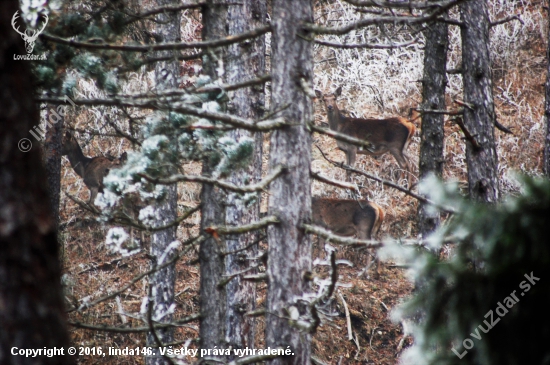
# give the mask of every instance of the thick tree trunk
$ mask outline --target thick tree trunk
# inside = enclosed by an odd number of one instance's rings
[[[39,115],[32,91],[34,87],[28,61],[14,61],[14,55],[26,54],[21,37],[10,27],[12,15],[20,8],[17,0],[0,1],[0,85],[1,89],[0,108],[0,143],[2,147],[0,156],[0,364],[68,364],[73,362],[66,352],[69,340],[65,325],[65,317],[60,280],[60,268],[55,221],[51,213],[50,199],[45,181],[46,175],[38,146],[25,153],[17,147],[22,138],[31,138],[28,131],[39,122]],[[21,349],[64,349],[64,355],[36,358],[11,355],[14,348],[17,353]]]
[[[174,303],[175,271],[175,263],[158,271],[150,276],[150,283],[153,309],[152,311],[153,317],[162,316],[161,322],[170,322],[173,318],[172,314],[164,315]],[[156,33],[162,38],[162,42],[181,42],[180,26],[181,22],[180,12],[168,12],[157,16]],[[165,261],[171,260],[175,254],[173,248],[167,256],[166,253],[169,245],[176,240],[176,228],[172,227],[164,230],[155,232],[152,236],[150,252],[154,265],[163,264],[158,262],[161,256],[165,256]],[[166,62],[158,62],[155,67],[156,84],[159,91],[178,87],[177,81],[180,75],[180,65],[178,61],[170,61]],[[168,193],[166,199],[156,207],[160,219],[154,224],[158,226],[166,225],[177,218],[177,184],[167,186]],[[172,343],[174,338],[173,327],[168,329],[156,330],[156,337],[164,344]],[[152,355],[146,357],[146,364],[150,365],[168,363],[157,350]],[[147,333],[147,346],[157,347],[158,343],[154,333]],[[157,6],[164,6],[174,3],[170,0],[157,0]],[[159,56],[170,56],[172,51],[159,52]],[[170,173],[176,173],[175,169]]]
[[[243,314],[255,309],[256,299],[255,283],[242,280],[241,276],[237,276],[226,285],[226,293],[225,334],[227,343],[233,348],[254,347],[255,327],[255,318]],[[252,79],[265,73],[265,37],[257,37],[248,43],[231,45],[228,49],[227,64],[228,73],[226,82],[230,84]],[[235,35],[265,25],[267,11],[266,0],[243,0],[241,6],[229,6],[228,11],[229,35]],[[259,119],[263,114],[265,102],[264,86],[239,89],[230,95],[228,111],[238,116],[253,120]],[[254,139],[253,161],[246,169],[235,171],[227,179],[237,185],[244,185],[261,181],[263,133],[255,133],[244,130],[234,130],[228,133],[232,139],[237,140],[246,137]],[[259,219],[260,199],[250,207],[245,207],[237,194],[228,194],[225,210],[225,223],[230,226],[244,225]],[[226,256],[225,263],[226,276],[244,270],[254,263],[251,259],[257,255],[257,244],[246,250]],[[242,250],[260,237],[258,232],[226,237],[225,243],[228,251]],[[246,273],[253,274],[253,270]]]
[[[271,184],[269,204],[269,213],[280,217],[281,223],[268,228],[268,266],[267,270],[269,283],[267,300],[266,345],[272,348],[290,346],[295,355],[274,359],[271,364],[309,364],[311,348],[310,343],[311,337],[308,332],[292,326],[288,319],[290,312],[294,316],[298,311],[301,316],[308,316],[309,308],[297,299],[309,289],[308,273],[311,269],[311,241],[300,225],[311,220],[310,164],[311,160],[311,137],[305,123],[313,119],[312,101],[300,84],[312,85],[313,71],[312,44],[307,40],[312,35],[303,33],[301,25],[306,22],[313,22],[312,5],[311,0],[273,0],[272,77],[272,110],[280,110],[279,114],[294,125],[273,132],[271,140],[270,163],[271,168],[281,164],[289,168],[286,173]]]
[[[494,131],[495,117],[492,89],[492,76],[488,46],[489,42],[489,21],[486,0],[477,0],[475,1],[465,1],[460,4],[461,17],[464,24],[462,28],[462,61],[464,92],[464,100],[467,105],[464,109],[464,123],[468,131],[479,145],[477,149],[470,141],[466,142],[466,155],[468,170],[469,193],[471,198],[478,201],[493,203],[498,201],[499,197],[498,165],[495,143]]]
[[[426,44],[424,54],[423,89],[423,109],[445,110],[446,67],[448,40],[448,24],[441,22],[436,22],[425,31]],[[432,173],[441,178],[444,164],[444,115],[432,113],[423,113],[422,118],[421,139],[419,165],[419,178],[421,179]],[[419,229],[423,239],[439,225],[440,218],[438,213],[432,214],[425,204],[419,203]]]
[[[47,129],[44,147],[44,155],[49,190],[50,196],[52,213],[56,223],[56,227],[59,227],[59,213],[60,191],[61,165],[61,154],[64,116],[60,116],[57,122]],[[59,115],[53,105],[52,108],[48,113],[48,118],[51,112]],[[55,120],[56,116],[54,114],[51,120]],[[63,105],[62,108],[67,109]]]
[[[226,348],[224,319],[226,311],[226,302],[225,289],[218,286],[225,273],[224,259],[220,254],[220,245],[215,237],[210,237],[201,243],[199,252],[200,268],[200,310],[201,314],[200,331],[200,349]],[[215,185],[203,184],[201,195],[201,231],[212,225],[222,225],[225,221],[225,193]],[[203,31],[202,36],[204,40],[221,38],[227,35],[227,5],[222,1],[217,4],[209,4],[203,7]],[[218,65],[218,60],[224,60],[224,49],[214,49],[209,51],[208,57],[203,61],[203,68],[205,73],[214,79],[217,78],[216,69]],[[212,172],[211,162],[206,159],[203,163],[203,176],[210,176]]]
[[[550,0],[549,0],[548,9],[549,28],[548,29],[548,44],[546,56],[547,64],[547,72],[545,88],[545,109],[546,129],[545,144],[544,149],[543,170],[548,178],[550,178]]]

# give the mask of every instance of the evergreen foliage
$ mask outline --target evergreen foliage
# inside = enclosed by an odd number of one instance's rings
[[[403,363],[422,364],[550,364],[550,311],[550,242],[548,238],[548,226],[550,222],[550,181],[526,177],[521,178],[523,186],[523,194],[498,205],[483,205],[464,200],[454,188],[447,187],[432,177],[424,182],[423,189],[431,192],[431,198],[443,206],[452,206],[459,211],[447,224],[439,228],[428,240],[433,249],[438,249],[445,243],[453,242],[457,245],[453,255],[448,261],[439,261],[434,251],[425,251],[393,245],[386,252],[408,257],[412,263],[414,279],[417,284],[416,294],[394,314],[396,319],[415,319],[419,322],[414,331],[415,344],[403,356]],[[481,260],[482,269],[473,270],[472,263]]]

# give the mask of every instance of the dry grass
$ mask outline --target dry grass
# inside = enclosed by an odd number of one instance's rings
[[[515,135],[506,135],[496,130],[501,190],[505,194],[516,193],[518,188],[512,175],[513,170],[535,175],[540,174],[544,131],[543,110],[546,24],[540,4],[495,1],[491,7],[491,17],[496,19],[520,12],[524,23],[512,22],[493,28],[491,49],[494,63],[494,91],[497,114],[500,122],[513,130]],[[351,285],[340,289],[350,309],[353,330],[358,342],[347,341],[347,331],[341,303],[335,302],[332,307],[337,316],[320,327],[313,340],[313,355],[330,364],[396,364],[397,347],[403,335],[401,325],[391,323],[387,313],[412,291],[401,269],[383,266],[380,279],[366,280],[356,277],[365,260],[364,254],[353,268],[342,267],[340,280]],[[335,85],[343,85],[342,108],[356,116],[380,117],[401,114],[420,101],[418,80],[422,77],[422,38],[418,43],[396,50],[336,50],[315,46],[315,85],[325,92]],[[147,247],[139,254],[130,258],[114,257],[105,247],[105,234],[110,226],[98,222],[64,195],[61,204],[61,212],[64,274],[68,283],[67,294],[68,306],[77,306],[117,290],[134,277],[148,269]],[[358,177],[354,177],[364,196],[380,204],[387,211],[380,236],[416,237],[416,200],[391,189]],[[198,312],[199,270],[194,250],[178,262],[176,288],[177,318]],[[144,346],[145,334],[119,334],[70,328],[75,346],[129,347]],[[462,132],[448,121],[445,125],[445,178],[466,181],[466,170]],[[82,110],[70,123],[72,127],[108,133],[105,117],[115,119],[123,129],[128,130],[127,121],[109,107]],[[70,312],[69,320],[120,327],[123,321],[117,302],[113,299],[79,313]],[[142,280],[119,297],[129,326],[135,327],[144,326],[139,316],[142,299],[146,294],[146,281]],[[131,147],[128,143],[113,139],[81,134],[78,141],[85,142],[85,155],[118,155]],[[362,156],[358,157],[358,167],[374,175],[394,180],[399,176],[397,163],[389,154],[378,159]],[[353,20],[357,15],[342,1],[332,1],[315,11],[317,21],[332,25]],[[88,190],[64,159],[61,188],[87,201]],[[123,93],[147,92],[153,85],[153,71],[131,74],[123,86]],[[327,40],[345,42],[388,41],[377,27],[343,37],[327,36]],[[312,168],[334,179],[345,180],[345,173],[327,163],[314,147]],[[180,184],[178,205],[193,206],[198,203],[200,186],[196,184]],[[144,362],[140,357],[84,357],[77,359],[82,364],[122,363],[135,364]],[[336,143],[327,137],[315,135],[314,142],[333,159],[343,162],[344,154],[336,148]],[[460,64],[460,35],[458,29],[451,27],[451,44],[448,67],[453,68]],[[194,14],[188,13],[184,18],[188,20],[182,27],[185,41],[195,39],[200,28]],[[197,234],[200,215],[196,214],[189,222],[178,229],[178,239],[182,241]],[[312,189],[314,195],[344,197],[345,191],[314,181]],[[448,80],[449,107],[453,107],[452,98],[461,98],[461,79],[453,74]],[[80,97],[90,98],[103,96],[92,83],[79,80]],[[198,338],[198,322],[177,330],[178,341]],[[194,63],[184,64],[184,83],[190,82],[200,67]],[[408,152],[416,166],[419,146],[418,132]],[[186,173],[200,174],[200,163],[184,164]],[[326,120],[321,103],[316,103],[316,123]],[[266,285],[258,285],[258,305],[265,301]],[[356,257],[357,253],[351,250],[339,250],[338,257]],[[394,31],[402,42],[409,39],[404,31]],[[325,268],[315,267],[316,275],[326,275]],[[258,319],[258,332],[262,333],[264,326],[263,319]],[[264,347],[260,335],[256,346]],[[268,199],[263,195],[263,210]],[[267,135],[265,151],[269,150]]]

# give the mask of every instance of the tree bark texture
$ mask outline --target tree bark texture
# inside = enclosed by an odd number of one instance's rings
[[[489,21],[486,0],[471,0],[460,3],[460,11],[463,24],[461,33],[462,39],[462,61],[464,92],[464,100],[467,105],[464,109],[464,124],[481,148],[476,149],[471,142],[466,141],[466,155],[468,170],[469,193],[471,198],[478,201],[493,203],[498,201],[499,197],[498,165],[494,133],[495,115],[492,88],[492,76],[488,46],[489,42]]]
[[[549,21],[548,38],[548,45],[546,54],[547,64],[547,72],[545,88],[545,108],[546,130],[545,143],[544,147],[543,170],[548,178],[550,178],[550,0],[548,3],[548,17]]]
[[[47,129],[45,142],[44,145],[44,155],[49,190],[50,196],[52,213],[56,223],[56,227],[59,227],[59,214],[60,192],[61,164],[61,154],[64,116],[61,116],[57,123],[53,124]],[[57,109],[52,107],[52,108],[48,113],[48,118],[50,113],[57,113]],[[67,107],[61,106],[66,111]]]
[[[201,314],[200,327],[200,349],[226,348],[226,344],[224,320],[226,311],[226,302],[225,289],[218,286],[225,273],[224,258],[221,254],[221,246],[218,237],[210,236],[201,243],[199,251],[200,271],[200,310]],[[223,225],[225,221],[225,193],[218,187],[203,183],[201,195],[201,230],[204,234],[204,229],[213,225]],[[203,40],[215,39],[227,36],[227,14],[228,8],[224,0],[215,4],[208,4],[202,8],[203,29],[202,34]],[[225,50],[221,49],[210,49],[207,56],[203,60],[203,72],[213,79],[217,78],[218,61],[224,59]],[[203,162],[203,176],[209,176],[213,173],[210,161],[206,158]]]
[[[425,32],[426,43],[424,51],[424,64],[422,93],[423,97],[422,109],[445,110],[446,66],[448,43],[448,24],[441,22],[434,22]],[[441,179],[444,165],[444,115],[432,113],[423,113],[422,118],[421,139],[419,165],[419,178],[422,179],[432,172]],[[419,229],[423,239],[439,225],[440,218],[439,213],[431,214],[425,204],[419,203]]]
[[[256,299],[256,283],[249,281],[244,281],[241,276],[237,276],[226,285],[226,297],[225,330],[226,342],[233,348],[254,347],[255,327],[255,317],[245,317],[244,314],[255,309]],[[231,84],[255,78],[265,73],[265,38],[261,36],[242,43],[230,46],[227,51],[226,63],[228,72],[226,83]],[[242,0],[240,6],[229,6],[228,11],[228,23],[229,35],[234,35],[249,31],[264,25],[267,13],[266,0]],[[228,107],[229,112],[238,116],[257,121],[263,114],[265,103],[264,85],[258,85],[253,87],[240,89],[232,93]],[[238,129],[229,132],[229,136],[235,140],[245,137],[255,139],[252,163],[246,169],[233,172],[227,179],[237,185],[245,185],[261,181],[263,134]],[[259,220],[260,198],[249,207],[245,207],[238,195],[228,194],[225,209],[225,223],[229,226],[236,226],[250,223]],[[226,256],[225,263],[226,276],[245,270],[256,262],[249,260],[257,255],[257,244],[246,250]],[[225,236],[225,246],[228,251],[237,251],[249,246],[259,238],[259,232],[251,232],[246,234]],[[247,274],[254,274],[254,271],[247,271]]]
[[[312,4],[310,0],[273,0],[272,32],[272,111],[280,111],[279,115],[295,125],[272,132],[270,151],[270,168],[283,164],[289,170],[271,184],[269,203],[269,214],[279,216],[281,223],[268,228],[268,285],[266,328],[266,345],[273,348],[290,346],[295,355],[274,359],[271,364],[310,364],[311,336],[307,331],[298,329],[289,322],[289,313],[299,313],[301,317],[309,317],[309,308],[299,299],[310,287],[306,277],[311,268],[311,241],[300,225],[311,220],[311,193],[310,184],[311,138],[305,123],[313,119],[312,100],[301,87],[300,79],[312,86],[313,70],[312,45],[308,40],[311,35],[304,32],[301,27],[306,22],[313,22]]]
[[[159,315],[163,316],[160,322],[171,322],[174,315],[164,315],[174,303],[175,277],[175,263],[152,274],[149,280],[153,308],[152,312],[154,317]],[[156,32],[163,42],[181,42],[181,16],[179,12],[169,12],[157,15]],[[180,74],[180,63],[176,61],[165,61],[156,63],[155,68],[156,87],[158,91],[177,88]],[[172,227],[152,234],[150,252],[153,261],[153,265],[162,264],[157,261],[165,254],[170,244],[176,240],[176,227]],[[166,186],[168,191],[165,200],[159,204],[156,208],[160,218],[155,224],[159,226],[165,225],[177,218],[177,184]],[[159,340],[164,344],[173,342],[174,336],[173,328],[155,330]],[[152,355],[146,357],[146,364],[151,365],[168,363],[157,350]],[[150,332],[147,336],[147,346],[157,347],[158,344],[154,334]],[[165,6],[174,3],[170,0],[156,0],[157,6]],[[165,256],[165,261],[171,260],[175,255],[173,248],[170,253]],[[172,55],[172,51],[163,51],[158,53],[159,57]],[[171,173],[177,173],[176,169],[172,169]]]
[[[66,353],[69,339],[65,324],[65,314],[60,277],[61,273],[55,223],[51,210],[47,186],[44,182],[47,178],[38,146],[25,153],[17,147],[22,138],[31,138],[28,131],[39,123],[39,113],[34,101],[32,77],[28,61],[14,60],[14,55],[26,54],[23,41],[10,25],[12,16],[20,8],[17,0],[0,1],[0,111],[0,195],[0,364],[71,364],[72,360]],[[65,356],[35,358],[22,356],[12,356],[11,351],[14,346],[21,349],[65,348]]]

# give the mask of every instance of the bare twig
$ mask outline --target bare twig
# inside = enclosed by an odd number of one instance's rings
[[[285,171],[284,167],[279,165],[273,169],[273,171],[260,182],[255,184],[244,186],[238,186],[231,183],[216,179],[203,176],[193,175],[185,175],[179,174],[166,178],[154,178],[144,174],[138,174],[138,175],[155,184],[162,184],[167,185],[179,182],[194,182],[215,185],[227,190],[244,193],[262,191],[275,179]]]
[[[311,171],[310,174],[311,177],[317,180],[325,183],[331,185],[345,189],[351,190],[356,192],[359,193],[359,190],[356,184],[352,184],[347,182],[334,180],[313,171]]]
[[[98,325],[85,323],[77,321],[75,322],[69,321],[68,324],[74,327],[92,330],[105,332],[128,333],[135,333],[146,332],[150,331],[150,326],[142,327],[131,327],[127,328],[123,327],[112,327],[104,325]],[[171,323],[158,323],[154,324],[154,329],[159,329],[175,327],[180,327],[184,324],[200,319],[200,314],[194,314],[178,320],[174,321]]]
[[[237,226],[212,226],[205,228],[205,232],[214,235],[219,235],[238,234],[261,229],[266,227],[271,224],[276,224],[280,223],[279,217],[273,216],[267,216],[256,222],[250,223],[245,225]]]
[[[431,12],[422,16],[413,16],[415,15],[405,16],[383,15],[375,17],[364,18],[341,27],[327,27],[311,24],[305,24],[304,26],[305,30],[319,34],[333,34],[340,35],[348,33],[357,29],[372,25],[389,24],[408,24],[408,25],[425,23],[436,19],[440,15],[452,7],[459,4],[462,0],[446,0],[438,2],[433,2],[431,7]],[[408,7],[409,2],[400,3]],[[390,4],[398,4],[398,2],[393,2]]]
[[[490,23],[489,27],[494,27],[494,26],[502,24],[515,20],[519,21],[522,25],[525,25],[521,18],[520,18],[518,14],[512,16],[510,16]]]
[[[198,8],[206,4],[206,1],[196,1],[191,3],[176,5],[168,5],[160,7],[138,14],[125,14],[134,19],[130,19],[125,22],[124,25],[127,25],[139,20],[141,20],[150,16],[162,13],[175,12],[187,9],[194,8]]]
[[[474,149],[475,150],[479,152],[482,148],[469,131],[463,122],[462,117],[457,117],[453,119],[457,125],[461,128],[467,141],[469,141]]]
[[[417,38],[410,41],[402,43],[390,44],[374,44],[370,43],[350,44],[346,44],[336,43],[318,40],[317,39],[313,41],[320,45],[334,48],[351,49],[358,48],[381,49],[392,49],[404,47],[413,44],[417,42]]]
[[[180,103],[176,105],[172,104],[165,104],[159,101],[155,98],[140,100],[114,99],[76,99],[71,102],[76,105],[101,106],[99,105],[107,106],[130,107],[158,110],[168,110],[207,119],[229,124],[239,128],[254,131],[266,131],[291,125],[285,122],[284,118],[279,117],[271,120],[254,121],[232,115],[227,113],[213,112]],[[45,103],[60,104],[65,101],[63,98],[41,97],[34,100]]]
[[[456,213],[454,209],[447,207],[443,207],[437,204],[431,200],[424,197],[400,186],[389,181],[380,178],[370,174],[364,171],[354,168],[350,166],[333,160],[328,158],[324,152],[317,146],[316,146],[319,150],[324,158],[329,162],[335,166],[342,168],[342,169],[356,173],[383,184],[383,185],[391,187],[404,193],[418,200],[423,203],[432,205],[445,212],[450,213]]]
[[[377,247],[382,246],[382,242],[373,240],[361,240],[349,237],[340,236],[335,234],[328,230],[322,227],[317,226],[308,224],[302,224],[302,228],[304,229],[306,233],[312,233],[320,236],[326,239],[339,244],[351,246],[360,246],[368,248]]]
[[[80,48],[104,50],[111,50],[135,52],[146,52],[166,50],[177,50],[197,48],[209,48],[225,46],[241,42],[242,41],[260,36],[270,31],[272,26],[268,25],[246,32],[214,40],[185,43],[181,42],[165,43],[145,45],[119,45],[103,43],[97,43],[83,42],[66,39],[48,34],[43,33],[39,36],[48,41]]]
[[[369,142],[368,139],[362,140],[352,137],[348,135],[337,132],[330,129],[319,127],[312,122],[308,124],[310,129],[316,132],[330,136],[338,140],[365,148],[366,150],[371,151],[372,149],[372,143]]]

